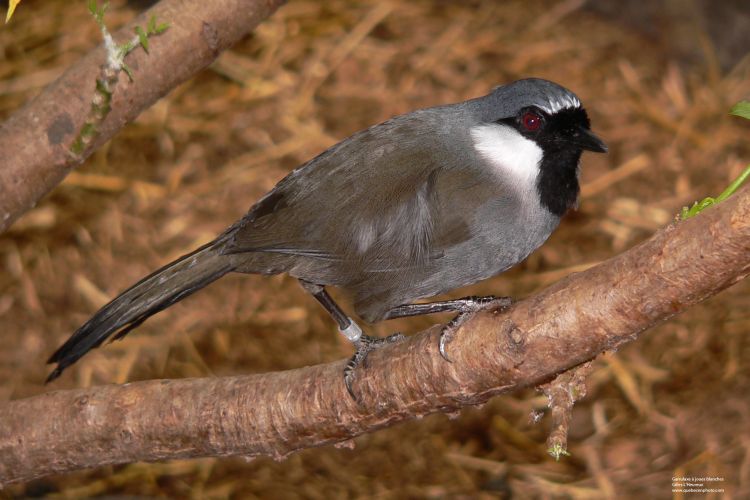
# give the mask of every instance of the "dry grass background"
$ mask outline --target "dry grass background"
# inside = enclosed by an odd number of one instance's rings
[[[287,369],[349,356],[350,348],[318,305],[287,277],[230,276],[152,319],[127,338],[90,354],[50,388],[43,387],[46,357],[99,306],[146,273],[206,241],[235,220],[289,170],[358,129],[412,109],[481,95],[497,84],[530,75],[554,79],[577,92],[589,110],[595,130],[610,143],[610,155],[584,155],[582,203],[547,244],[514,271],[456,294],[493,293],[522,296],[630,247],[667,222],[690,200],[719,192],[750,159],[747,125],[726,115],[731,104],[750,94],[748,60],[727,73],[718,70],[708,46],[706,67],[679,68],[657,45],[580,9],[582,1],[359,2],[293,0],[209,68],[164,98],[120,133],[0,239],[0,402],[50,390],[163,377],[208,376]],[[533,389],[495,399],[485,406],[449,416],[438,415],[359,438],[349,447],[307,450],[278,463],[270,459],[212,459],[110,467],[13,486],[0,493],[9,497],[53,493],[69,499],[108,494],[185,498],[295,498],[396,497],[537,498],[671,497],[672,476],[723,476],[720,486],[735,498],[750,497],[750,312],[747,281],[648,334],[619,353],[600,356],[589,382],[588,396],[575,408],[570,457],[557,463],[545,454],[546,418],[534,424],[529,415],[545,406],[544,397]],[[23,1],[11,24],[0,29],[0,117],[6,117],[100,40],[83,2]],[[374,333],[414,332],[438,320],[433,317],[376,325]],[[107,20],[115,28],[134,16],[139,3],[115,1]]]

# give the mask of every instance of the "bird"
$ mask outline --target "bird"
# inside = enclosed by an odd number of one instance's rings
[[[548,239],[562,217],[578,204],[580,162],[583,151],[607,153],[607,146],[591,129],[589,117],[576,94],[549,79],[527,78],[493,88],[488,94],[462,102],[421,109],[395,117],[351,135],[289,173],[239,219],[210,242],[151,273],[110,301],[74,332],[47,362],[56,364],[46,382],[52,381],[90,350],[100,346],[107,338],[120,339],[152,316],[231,272],[270,275],[285,273],[295,278],[328,312],[342,334],[354,345],[355,352],[344,368],[344,382],[352,397],[356,371],[371,350],[404,338],[400,333],[380,338],[366,335],[359,323],[335,302],[325,287],[336,287],[350,297],[356,314],[368,324],[399,317],[450,311],[458,313],[440,335],[440,353],[450,362],[445,350],[466,314],[506,301],[498,297],[470,297],[427,303],[418,301],[493,277],[519,263]]]

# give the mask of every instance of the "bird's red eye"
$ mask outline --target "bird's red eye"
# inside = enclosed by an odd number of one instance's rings
[[[535,131],[539,129],[542,123],[542,118],[538,114],[531,112],[526,112],[522,117],[522,123],[524,128],[528,131]]]

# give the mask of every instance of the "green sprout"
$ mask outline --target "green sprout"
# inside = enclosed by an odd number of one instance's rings
[[[561,443],[556,443],[547,450],[548,454],[552,456],[558,462],[562,456],[572,456],[564,447]]]
[[[148,42],[148,37],[155,35],[160,34],[168,29],[168,23],[164,23],[156,24],[156,17],[152,16],[149,21],[145,30],[139,26],[135,26],[135,32],[141,45],[147,54],[149,49]],[[127,47],[128,52],[136,46],[132,47]]]
[[[89,11],[94,17],[99,25],[103,25],[104,21],[104,16],[107,10],[109,5],[106,1],[99,7],[97,0],[88,0],[87,7]]]
[[[742,185],[750,176],[750,165],[748,165],[742,173],[716,198],[707,197],[700,201],[694,203],[690,208],[683,206],[680,217],[683,220],[693,217],[708,207],[720,203],[725,200],[738,190]],[[731,109],[730,114],[750,119],[750,102],[746,101],[741,101]]]
[[[117,66],[117,70],[122,69],[127,75],[132,82],[134,80],[132,71],[124,62],[124,58],[131,52],[139,46],[143,47],[144,52],[149,53],[149,37],[160,34],[169,28],[169,23],[161,23],[157,24],[156,17],[152,16],[149,20],[145,29],[139,26],[134,27],[136,37],[120,45],[115,45],[110,34],[105,25],[104,19],[109,3],[106,1],[99,5],[98,0],[89,0],[88,5],[88,9],[95,19],[101,30],[107,47],[109,57]]]
[[[725,200],[735,192],[750,176],[750,165],[748,165],[742,173],[716,198],[707,197],[700,201],[693,204],[690,208],[686,207],[683,207],[681,213],[681,219],[684,220],[693,217],[711,205],[717,204]]]

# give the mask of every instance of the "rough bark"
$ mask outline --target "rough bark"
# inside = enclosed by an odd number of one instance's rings
[[[455,411],[465,406],[482,403],[496,394],[547,382],[562,372],[637,338],[639,333],[732,285],[750,273],[750,188],[694,218],[668,226],[643,243],[587,271],[570,276],[503,312],[481,312],[463,324],[448,350],[452,363],[444,361],[438,353],[438,328],[430,329],[370,354],[367,369],[359,371],[355,386],[361,400],[358,404],[347,394],[342,377],[343,361],[283,372],[220,378],[151,381],[55,392],[11,402],[0,410],[0,484],[31,479],[47,474],[110,464],[203,456],[268,455],[278,458],[304,448],[344,442],[356,436],[399,422],[439,411]]]
[[[167,31],[151,39],[148,54],[138,49],[126,57],[126,63],[133,69],[134,82],[122,72],[111,102],[111,111],[97,128],[98,134],[82,155],[71,155],[70,149],[89,113],[100,67],[105,61],[105,51],[101,45],[86,55],[34,99],[0,125],[0,206],[0,233],[8,228],[19,216],[32,207],[76,166],[141,112],[178,85],[212,62],[224,50],[240,39],[283,4],[283,0],[163,0],[113,36],[120,43],[133,37],[135,26],[145,26],[152,15],[171,26]]]

